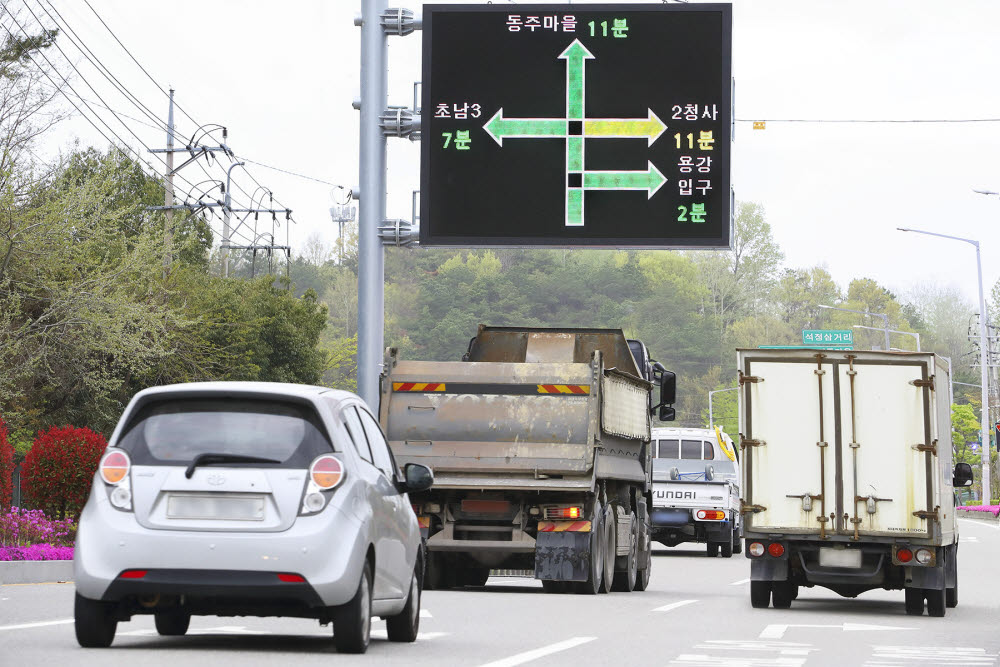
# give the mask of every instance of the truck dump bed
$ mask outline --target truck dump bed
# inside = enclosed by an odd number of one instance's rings
[[[949,368],[933,354],[854,351],[775,350],[739,350],[738,355],[741,389],[739,393],[744,478],[745,532],[763,534],[817,534],[826,539],[857,540],[869,536],[951,541],[952,516],[950,407],[948,401]]]
[[[641,481],[647,478],[640,457],[649,433],[649,383],[640,378],[623,334],[618,330],[545,330],[481,327],[463,362],[401,361],[391,349],[387,356],[380,417],[399,463],[418,462],[434,468],[436,488],[590,488],[594,474]],[[595,443],[603,443],[604,454],[595,455]]]

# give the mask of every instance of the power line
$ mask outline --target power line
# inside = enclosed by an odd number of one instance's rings
[[[300,178],[314,181],[319,183],[335,187],[338,185],[318,178],[294,172],[255,161],[245,157],[239,157],[238,159],[269,169],[283,173]]]

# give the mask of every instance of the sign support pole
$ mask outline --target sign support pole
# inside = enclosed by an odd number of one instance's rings
[[[385,217],[386,201],[386,138],[380,126],[380,114],[387,108],[387,36],[379,20],[387,5],[387,0],[362,0],[361,27],[361,76],[359,192],[352,193],[359,201],[358,248],[358,317],[357,374],[358,394],[377,415],[379,401],[379,384],[384,332],[384,252],[378,229]]]

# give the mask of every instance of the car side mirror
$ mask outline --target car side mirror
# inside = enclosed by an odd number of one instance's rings
[[[967,463],[957,463],[954,469],[953,476],[953,486],[958,487],[962,487],[971,486],[973,482],[973,470],[971,465]]]
[[[425,491],[431,488],[433,484],[433,473],[431,469],[425,465],[414,463],[408,463],[404,466],[405,492],[418,492]]]

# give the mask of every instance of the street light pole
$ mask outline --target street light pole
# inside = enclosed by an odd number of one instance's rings
[[[733,391],[738,389],[738,387],[732,387],[734,388],[729,388],[709,391],[709,401],[710,423],[709,427],[714,428],[713,401],[713,395],[717,393],[729,391]]]
[[[839,311],[848,312],[870,316],[876,316],[882,319],[884,325],[882,329],[884,332],[885,350],[888,351],[890,347],[889,332],[889,319],[887,315],[883,313],[876,313],[868,311],[861,311],[826,305],[818,305],[819,308],[839,310]]]
[[[982,502],[987,505],[992,497],[990,467],[989,386],[988,382],[987,313],[984,295],[981,260],[980,244],[977,240],[908,228],[896,228],[901,231],[922,234],[964,242],[973,245],[976,250],[978,285],[980,314],[979,318],[980,340],[981,388],[981,441],[980,445],[982,469]]]
[[[915,338],[918,353],[921,350],[920,339],[920,335],[919,333],[896,330],[887,330],[892,333],[911,336]],[[853,328],[859,328],[880,331],[884,330],[881,328],[862,325],[853,325]]]

